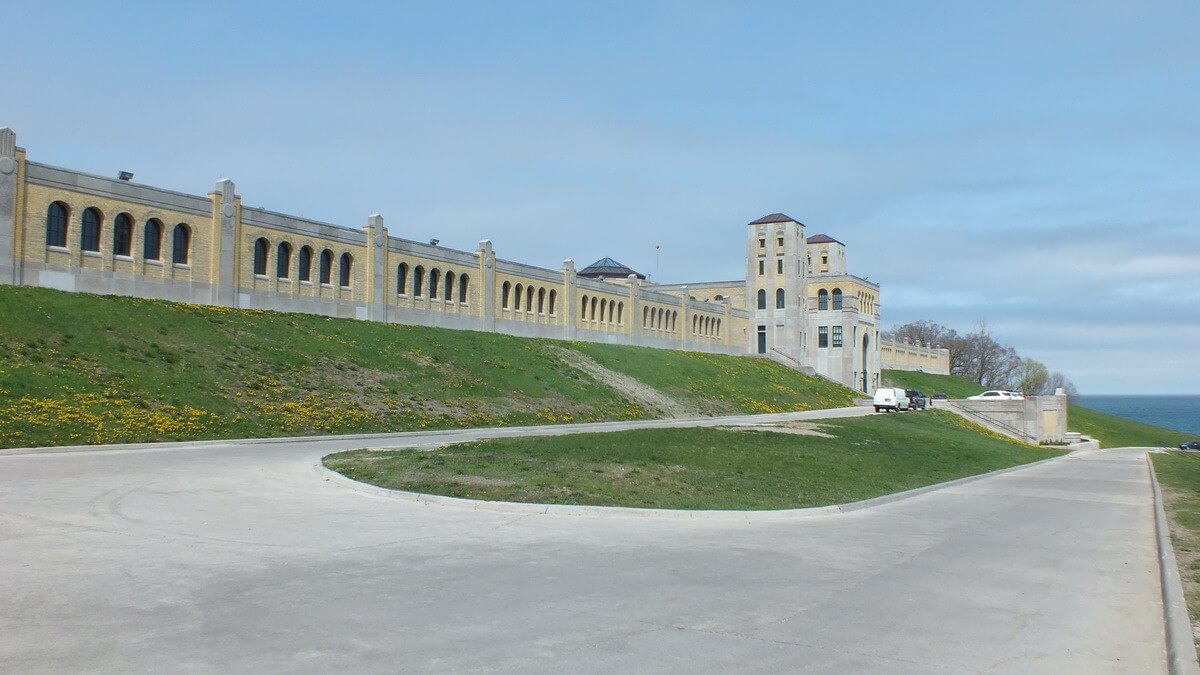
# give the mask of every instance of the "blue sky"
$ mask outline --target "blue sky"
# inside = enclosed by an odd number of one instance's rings
[[[556,268],[568,256],[583,265],[605,255],[654,274],[654,244],[662,244],[660,278],[668,283],[739,276],[745,222],[778,210],[847,243],[852,271],[880,282],[885,326],[925,317],[964,330],[986,317],[999,338],[1071,377],[1085,393],[1200,393],[1200,43],[1198,2],[1099,2],[899,3],[510,2],[506,3],[6,3],[8,66],[0,99],[0,124],[13,127],[34,160],[105,174],[132,169],[137,181],[202,194],[219,178],[234,178],[246,203],[359,228],[370,213],[381,212],[393,234],[470,250],[483,238],[493,239],[499,256]]]

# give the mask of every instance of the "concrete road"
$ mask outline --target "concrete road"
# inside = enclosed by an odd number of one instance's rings
[[[1141,451],[1092,452],[854,513],[789,520],[685,520],[653,518],[507,514],[425,505],[355,491],[314,468],[322,454],[364,442],[333,439],[287,443],[226,443],[129,450],[0,456],[0,669],[7,672],[120,671],[410,671],[605,672],[788,671],[849,672],[1164,672],[1166,661],[1148,471]],[[389,441],[433,443],[428,436]]]

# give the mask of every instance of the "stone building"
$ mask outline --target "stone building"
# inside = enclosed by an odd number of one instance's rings
[[[879,381],[879,286],[846,272],[844,245],[824,235],[806,238],[804,225],[782,214],[772,214],[748,224],[745,280],[657,286],[610,258],[577,273],[569,258],[557,271],[502,259],[486,239],[472,252],[390,236],[381,216],[371,215],[360,230],[245,205],[232,180],[221,180],[206,194],[189,194],[30,161],[10,128],[0,130],[0,283],[154,298],[240,308],[302,312],[367,320],[498,332],[520,335],[735,354],[761,354],[867,391]]]

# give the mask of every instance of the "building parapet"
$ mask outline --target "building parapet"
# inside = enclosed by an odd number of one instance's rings
[[[880,338],[880,348],[882,365],[884,369],[919,371],[942,375],[950,375],[950,351],[937,345],[924,345],[919,342],[913,342],[907,339],[900,341]]]

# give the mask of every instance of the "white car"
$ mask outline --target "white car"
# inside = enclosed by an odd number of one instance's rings
[[[1016,400],[1024,397],[1019,397],[1010,392],[1001,390],[989,390],[977,395],[968,397],[967,400]]]
[[[876,413],[886,410],[898,411],[908,409],[911,403],[904,389],[898,388],[880,388],[874,393],[873,406]]]

